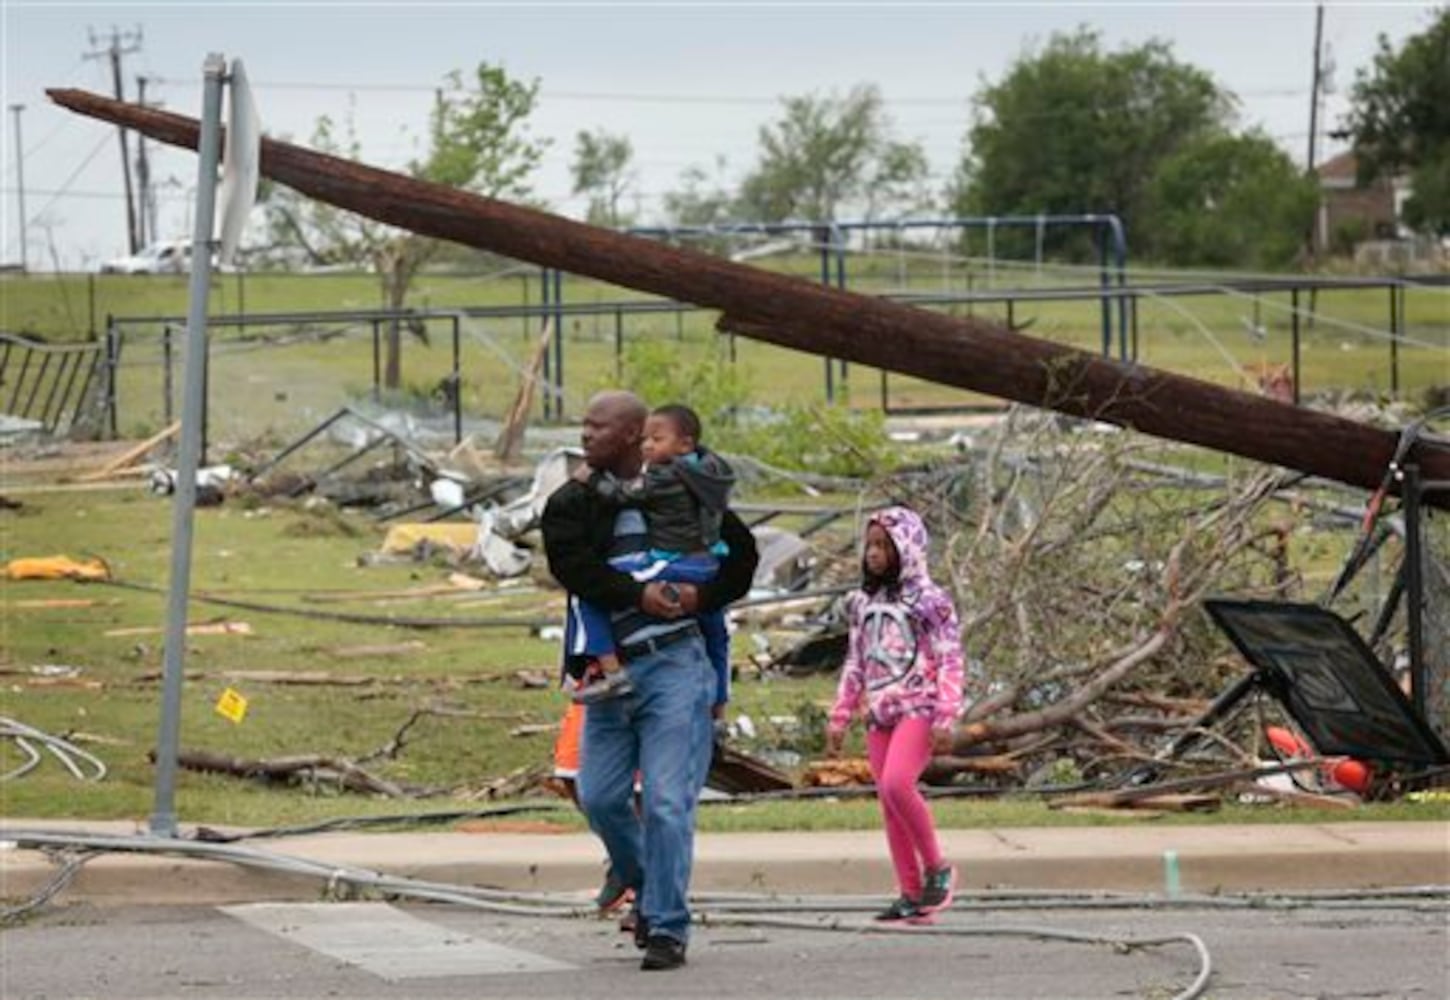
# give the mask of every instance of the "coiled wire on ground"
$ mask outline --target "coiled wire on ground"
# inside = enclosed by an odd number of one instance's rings
[[[37,767],[43,756],[34,744],[38,744],[51,754],[78,780],[102,780],[107,774],[107,767],[100,759],[66,740],[7,717],[0,717],[0,737],[10,738],[27,759],[14,769],[0,776],[0,782],[20,777]],[[88,766],[95,773],[88,775],[82,763]]]

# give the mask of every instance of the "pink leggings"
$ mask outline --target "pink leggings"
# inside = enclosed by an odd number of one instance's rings
[[[888,844],[900,891],[915,900],[921,896],[923,869],[941,866],[942,858],[931,813],[916,784],[931,756],[930,719],[909,716],[892,728],[870,728],[867,734],[868,755],[883,815]]]

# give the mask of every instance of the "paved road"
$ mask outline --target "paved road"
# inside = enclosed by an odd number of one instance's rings
[[[51,907],[19,926],[0,932],[0,996],[10,1000],[172,1000],[293,1000],[297,998],[667,998],[928,998],[1169,998],[1190,985],[1200,966],[1189,944],[1130,951],[1064,941],[988,935],[989,930],[1028,926],[1119,936],[1160,936],[1187,931],[1204,939],[1215,969],[1206,996],[1218,999],[1441,998],[1450,996],[1450,932],[1446,909],[1152,910],[990,910],[959,908],[944,916],[940,926],[977,932],[973,936],[875,935],[736,926],[697,929],[685,970],[642,974],[633,945],[608,922],[501,916],[441,905],[259,903],[236,906]]]

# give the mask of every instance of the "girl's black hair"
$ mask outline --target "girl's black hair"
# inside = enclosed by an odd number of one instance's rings
[[[864,552],[861,561],[862,580],[861,589],[868,594],[874,594],[885,588],[889,596],[900,586],[901,558],[895,540],[886,529],[878,524],[890,543],[893,558],[887,572],[883,574],[874,574],[868,569]]]

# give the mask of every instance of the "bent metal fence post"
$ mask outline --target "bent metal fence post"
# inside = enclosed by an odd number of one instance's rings
[[[50,344],[0,332],[0,390],[8,390],[0,399],[7,415],[37,422],[46,434],[65,433],[82,418],[84,400],[98,368],[106,363],[104,343],[100,341],[60,344]]]
[[[261,173],[321,201],[411,231],[722,311],[718,329],[793,349],[853,361],[1246,457],[1375,490],[1395,455],[1397,435],[1358,422],[1032,338],[978,317],[954,318],[765,271],[698,252],[599,228],[273,140],[262,140]],[[53,89],[47,95],[66,108],[183,148],[197,148],[198,120],[71,89]],[[1423,438],[1404,459],[1417,462],[1428,479],[1450,479],[1450,447]],[[1450,495],[1433,496],[1435,504],[1450,507]]]

